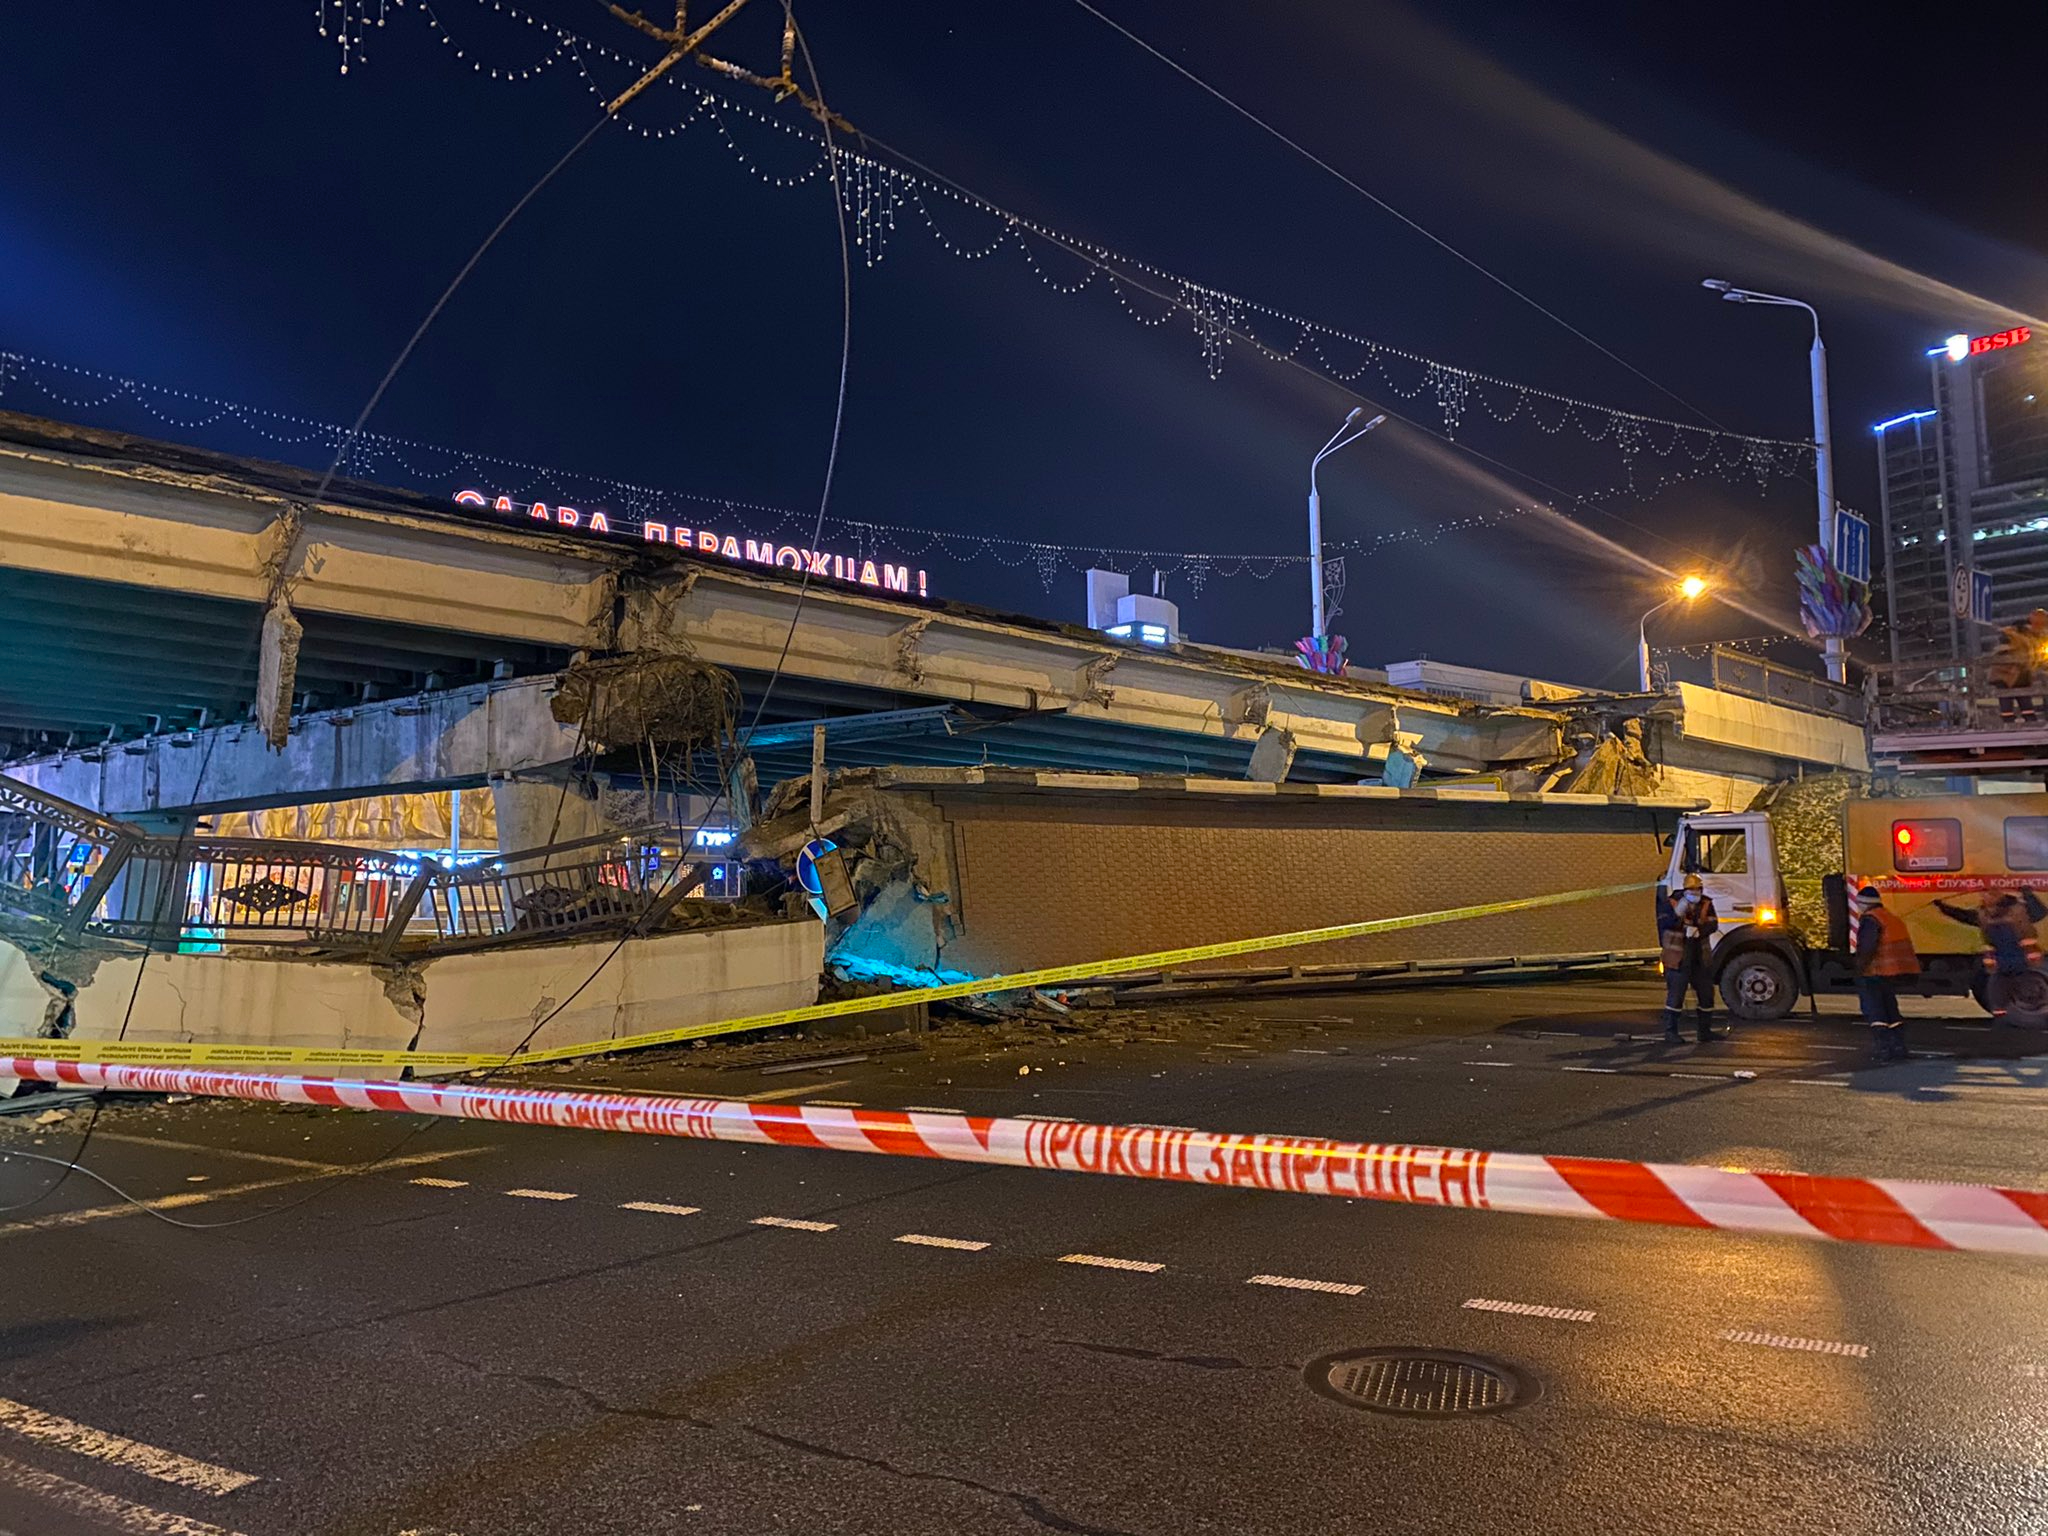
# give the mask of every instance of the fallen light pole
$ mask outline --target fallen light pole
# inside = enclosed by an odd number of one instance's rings
[[[890,1110],[529,1089],[510,1086],[355,1080],[172,1067],[0,1057],[0,1073],[76,1087],[197,1095],[484,1120],[505,1123],[904,1156],[1409,1204],[1601,1219],[1921,1248],[1990,1252],[2048,1259],[2048,1193],[1979,1185],[1821,1176],[1425,1146]]]

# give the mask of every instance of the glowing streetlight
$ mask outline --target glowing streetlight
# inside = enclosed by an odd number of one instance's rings
[[[1640,692],[1647,694],[1651,691],[1651,672],[1650,653],[1647,643],[1647,620],[1677,602],[1692,602],[1708,592],[1710,583],[1698,574],[1689,574],[1681,579],[1670,596],[1644,613],[1639,623],[1639,647],[1638,652]]]

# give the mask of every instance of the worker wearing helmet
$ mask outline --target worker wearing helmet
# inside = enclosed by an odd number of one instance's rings
[[[1679,1042],[1681,1009],[1687,990],[1695,994],[1696,1039],[1703,1044],[1717,1037],[1711,1027],[1713,992],[1711,970],[1712,937],[1718,927],[1718,916],[1698,874],[1686,874],[1681,891],[1665,900],[1658,921],[1661,961],[1666,983],[1665,1039]]]

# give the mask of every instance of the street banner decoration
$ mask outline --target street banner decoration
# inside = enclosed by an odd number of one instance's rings
[[[1851,579],[1840,570],[1824,547],[1817,544],[1803,547],[1797,552],[1796,561],[1802,620],[1810,636],[1848,638],[1862,634],[1872,622],[1868,583]]]

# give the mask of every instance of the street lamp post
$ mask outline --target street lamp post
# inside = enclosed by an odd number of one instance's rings
[[[1703,280],[1701,285],[1731,302],[1754,303],[1803,309],[1812,320],[1813,334],[1809,357],[1818,507],[1818,542],[1830,560],[1834,553],[1835,505],[1826,354],[1816,309],[1804,300],[1734,287],[1726,280],[1712,278]],[[1824,638],[1824,654],[1827,676],[1835,683],[1846,682],[1846,649],[1842,636],[1831,635]]]
[[[1337,431],[1312,460],[1308,504],[1309,540],[1312,592],[1312,614],[1311,639],[1325,639],[1326,623],[1319,491],[1317,486],[1316,471],[1323,459],[1360,438],[1385,421],[1385,414],[1377,415],[1354,430],[1354,424],[1364,411],[1362,406],[1353,408]]]
[[[1647,638],[1647,621],[1665,608],[1681,601],[1689,602],[1701,596],[1707,589],[1707,581],[1696,575],[1690,575],[1683,578],[1672,595],[1645,612],[1639,621],[1639,647],[1638,652],[1640,692],[1646,694],[1651,691],[1651,661]]]

